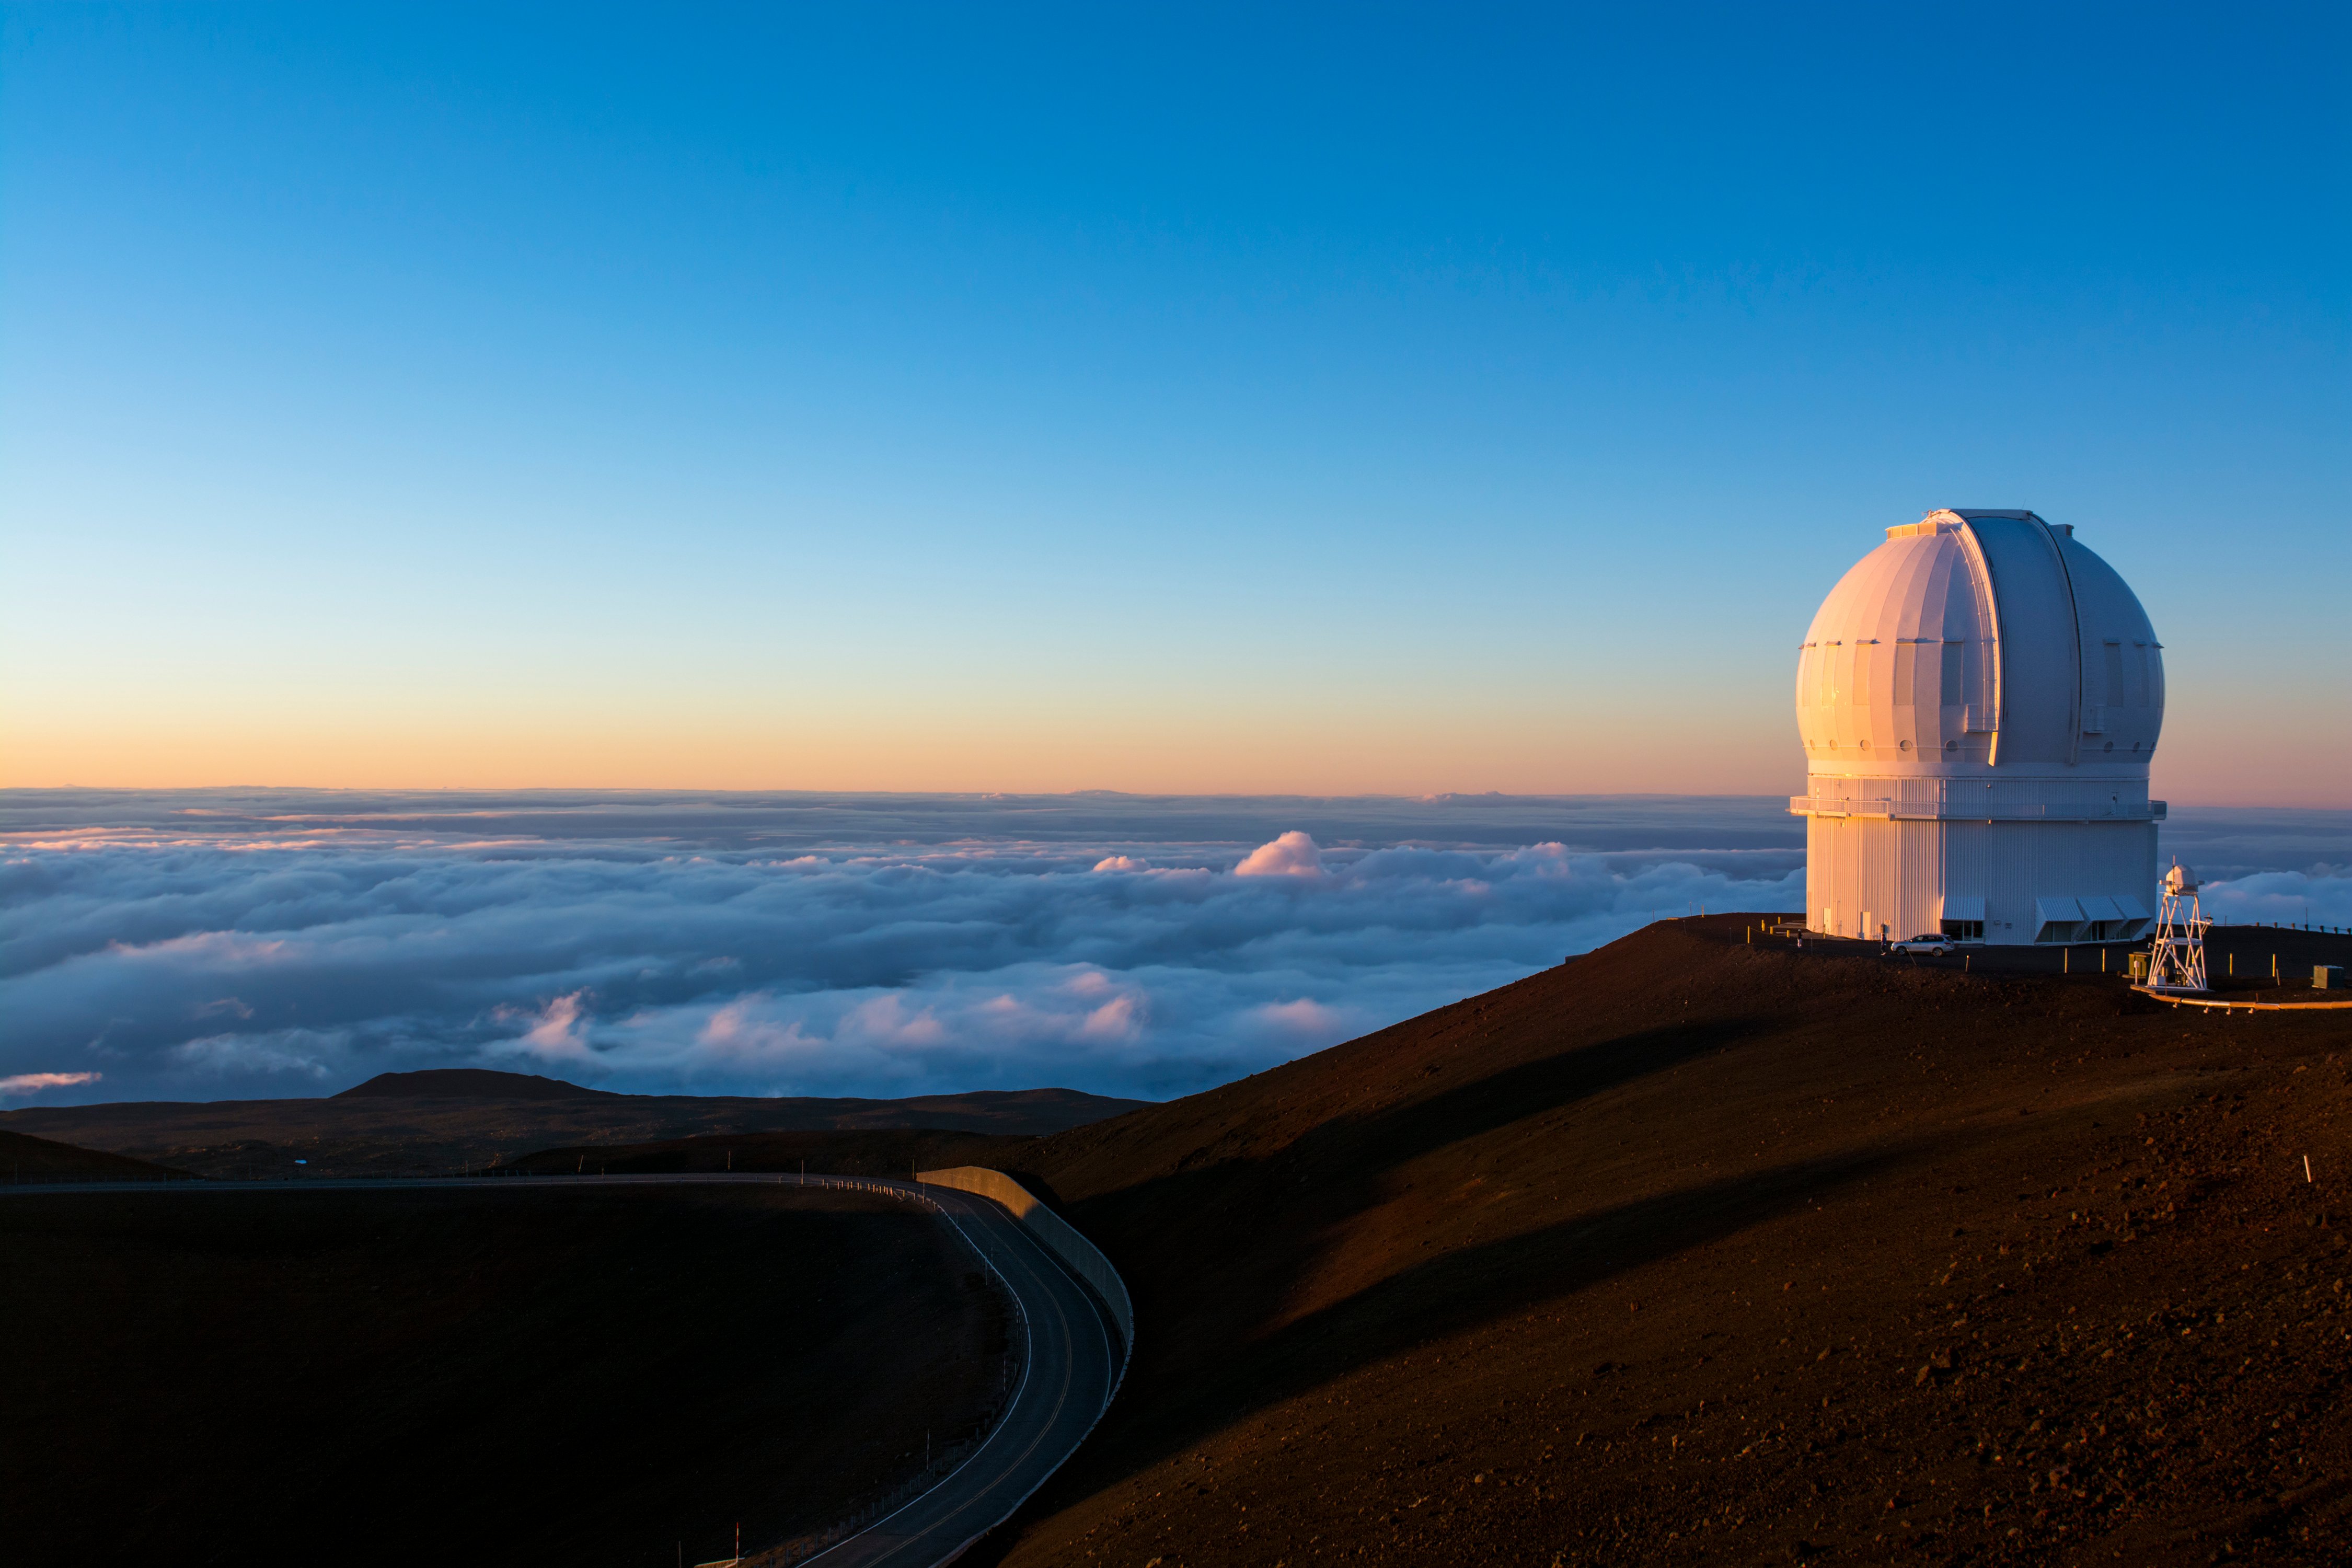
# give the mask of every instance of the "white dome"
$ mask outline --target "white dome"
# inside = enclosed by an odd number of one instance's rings
[[[2137,598],[2111,567],[2072,537],[2072,530],[2025,511],[1937,510],[1918,523],[1887,529],[1887,540],[1845,574],[1817,612],[1801,654],[1796,696],[1798,723],[1812,774],[1973,775],[2084,772],[2144,778],[2160,731],[2164,696],[2160,647]]]

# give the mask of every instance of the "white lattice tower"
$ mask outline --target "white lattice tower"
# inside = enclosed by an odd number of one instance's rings
[[[2175,861],[2163,879],[2158,921],[2151,947],[2148,983],[2149,989],[2203,992],[2208,989],[2203,938],[2212,922],[2201,916],[2198,883],[2191,870]]]

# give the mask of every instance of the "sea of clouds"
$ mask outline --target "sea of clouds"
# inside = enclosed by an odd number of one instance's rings
[[[637,1092],[898,1095],[1049,1084],[1157,1099],[1212,1086],[1525,975],[1660,918],[1704,909],[1794,911],[1802,907],[1802,829],[1776,799],[1449,797],[1433,801],[1059,797],[39,792],[0,793],[0,1094],[11,1104],[319,1094],[395,1068],[483,1065]],[[2352,813],[2210,813],[2169,826],[2168,849],[2200,852],[2222,918],[2352,924]]]

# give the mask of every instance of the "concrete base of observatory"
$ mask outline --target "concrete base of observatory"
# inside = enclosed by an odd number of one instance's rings
[[[1938,932],[1958,940],[2011,944],[2128,941],[2147,934],[2154,917],[2132,890],[2155,884],[2158,805],[2134,817],[2067,821],[1935,818],[1808,810],[1808,929],[1823,935],[1897,939]]]

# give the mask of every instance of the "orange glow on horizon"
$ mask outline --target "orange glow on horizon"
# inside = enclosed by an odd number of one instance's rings
[[[0,753],[0,787],[170,788],[241,785],[409,789],[641,788],[1052,794],[1087,789],[1191,795],[1416,795],[1442,793],[1772,795],[1801,790],[1804,765],[1788,721],[1778,711],[1703,735],[1643,736],[1633,716],[1480,710],[1466,706],[1452,713],[1256,712],[1167,717],[937,712],[887,722],[839,717],[723,723],[708,714],[600,724],[562,716],[508,721],[402,720],[302,725],[187,718],[122,728],[58,722],[6,724]],[[2352,805],[2345,743],[2305,726],[2284,745],[2270,739],[2260,775],[2236,763],[2268,728],[2258,712],[2172,724],[2157,762],[2155,794],[2180,804],[2332,807]],[[1575,740],[1598,733],[1622,737],[1605,748]]]

